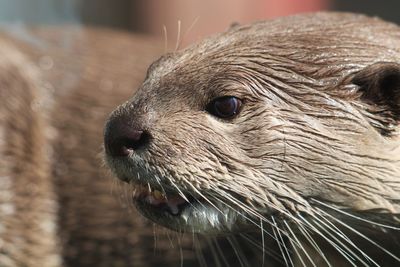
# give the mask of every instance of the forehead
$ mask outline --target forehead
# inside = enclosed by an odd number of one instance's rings
[[[355,71],[375,61],[391,60],[389,46],[394,43],[388,41],[388,36],[383,36],[382,32],[388,33],[388,29],[394,28],[398,31],[397,27],[385,24],[380,21],[357,15],[320,13],[316,15],[298,16],[236,27],[221,34],[216,35],[186,49],[163,56],[150,67],[145,85],[160,97],[164,95],[173,93],[176,97],[182,96],[189,97],[204,95],[215,89],[212,85],[229,80],[243,82],[243,77],[256,77],[264,79],[276,79],[290,83],[298,83],[324,80],[339,79],[349,72]]]

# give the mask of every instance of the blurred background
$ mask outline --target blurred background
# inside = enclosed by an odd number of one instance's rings
[[[368,0],[244,0],[135,0],[0,0],[0,25],[64,24],[77,24],[116,28],[124,30],[159,35],[163,35],[163,24],[167,28],[168,38],[171,42],[176,39],[178,31],[178,21],[181,21],[181,35],[185,34],[183,42],[187,44],[210,34],[224,30],[233,22],[243,23],[286,15],[321,10],[333,10],[358,12],[380,17],[395,22],[400,22],[398,11],[400,7],[400,1],[390,0],[382,1]]]

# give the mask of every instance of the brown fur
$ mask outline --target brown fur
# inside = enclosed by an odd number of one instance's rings
[[[134,182],[180,189],[183,194],[206,198],[222,209],[231,206],[238,213],[245,213],[257,222],[261,220],[279,229],[295,243],[298,237],[302,246],[291,246],[295,265],[301,266],[301,255],[308,266],[312,260],[320,267],[328,261],[334,266],[346,266],[351,264],[329,242],[350,247],[344,250],[359,256],[353,261],[358,265],[369,261],[346,240],[338,237],[341,230],[366,254],[382,266],[394,266],[400,262],[345,227],[353,227],[400,258],[398,243],[400,239],[399,231],[389,227],[399,227],[400,201],[400,158],[398,130],[398,110],[400,66],[400,30],[398,26],[380,20],[352,14],[319,13],[291,17],[236,27],[183,50],[165,55],[150,67],[146,79],[134,97],[113,112],[109,121],[123,120],[130,126],[147,131],[151,137],[145,147],[125,160],[107,155],[109,166],[120,178]],[[213,98],[233,95],[243,100],[243,107],[238,116],[231,120],[218,119],[207,113],[205,108]],[[324,251],[327,261],[310,240],[301,230],[307,230]],[[251,230],[260,232],[260,227],[249,222],[246,228],[238,225],[237,231]],[[363,218],[364,222],[348,216],[344,212]],[[166,225],[161,217],[155,219]],[[389,226],[379,226],[371,221]],[[296,257],[296,248],[301,252]],[[312,227],[305,224],[310,220]]]
[[[48,126],[40,107],[36,105],[40,98],[41,89],[37,71],[30,61],[12,48],[3,43],[0,53],[0,126],[1,136],[0,143],[0,230],[0,266],[60,266],[61,260],[59,248],[59,241],[56,235],[56,221],[57,203],[55,199],[53,184],[49,175],[50,167],[47,154],[49,146],[46,140],[46,131]]]
[[[182,259],[189,267],[198,264],[193,251],[192,236],[182,237],[159,228],[140,218],[130,206],[130,194],[103,170],[101,156],[102,130],[107,114],[131,95],[143,79],[147,66],[159,53],[158,41],[142,36],[135,36],[110,30],[55,27],[22,31],[12,31],[0,34],[0,262],[0,266],[75,266],[180,266]]]

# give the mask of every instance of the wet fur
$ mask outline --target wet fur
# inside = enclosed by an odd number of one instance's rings
[[[397,105],[398,84],[394,79],[391,98],[386,91],[373,91],[390,69],[387,65],[395,66],[394,77],[398,78],[400,58],[400,30],[398,26],[373,18],[351,14],[320,13],[297,16],[235,27],[189,48],[165,55],[151,65],[146,78],[134,97],[112,113],[111,120],[117,118],[148,131],[153,138],[145,150],[133,155],[131,161],[125,164],[108,158],[110,167],[120,178],[130,178],[137,182],[180,189],[180,194],[204,197],[216,205],[228,207],[251,218],[247,225],[255,232],[276,239],[284,264],[298,266],[371,266],[394,266],[399,264],[400,166]],[[224,121],[207,114],[204,107],[213,99],[224,95],[232,95],[242,99],[244,103],[240,115],[230,121]],[[265,231],[263,225],[271,226],[270,231]]]

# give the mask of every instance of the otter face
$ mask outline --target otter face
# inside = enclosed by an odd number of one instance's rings
[[[392,49],[393,41],[382,42],[382,36],[390,31],[399,32],[398,28],[379,21],[357,16],[320,14],[308,18],[304,16],[237,27],[194,46],[162,57],[150,67],[146,79],[134,96],[111,114],[105,129],[106,161],[117,177],[134,185],[134,200],[139,210],[150,219],[175,230],[208,233],[221,233],[259,230],[262,220],[274,226],[277,220],[283,222],[287,220],[302,225],[306,225],[303,215],[326,217],[333,211],[360,212],[378,210],[383,213],[400,213],[400,148],[397,133],[400,66],[396,63],[386,63],[400,60],[400,54]],[[370,26],[367,30],[356,32],[365,22]],[[384,24],[387,32],[379,31]]]

